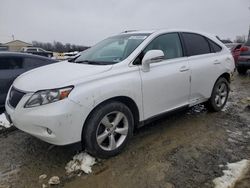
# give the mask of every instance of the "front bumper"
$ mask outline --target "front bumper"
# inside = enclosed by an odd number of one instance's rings
[[[15,127],[36,137],[42,140],[52,144],[59,145],[65,145],[77,142],[81,140],[82,127],[86,118],[83,107],[68,98],[57,102],[37,107],[29,108],[25,108],[23,107],[26,102],[30,97],[33,93],[28,93],[21,99],[15,109],[13,108],[6,102],[5,106],[7,114],[8,114]]]

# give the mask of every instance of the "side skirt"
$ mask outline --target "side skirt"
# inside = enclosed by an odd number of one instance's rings
[[[159,114],[149,118],[143,121],[139,122],[138,126],[136,127],[139,128],[152,122],[160,119],[168,117],[176,113],[186,111],[188,109],[189,109],[190,106],[188,105],[184,105],[186,106],[179,107],[175,109]]]

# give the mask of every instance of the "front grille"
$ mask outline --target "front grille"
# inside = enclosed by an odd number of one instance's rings
[[[9,104],[14,108],[16,108],[17,105],[22,98],[25,94],[25,93],[18,90],[13,87],[12,87],[10,92],[9,95]]]

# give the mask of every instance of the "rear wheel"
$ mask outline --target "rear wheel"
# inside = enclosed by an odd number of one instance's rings
[[[87,152],[88,152],[94,156],[101,158],[107,158],[119,154],[124,148],[131,137],[133,132],[134,123],[133,116],[130,110],[127,106],[122,103],[118,102],[109,102],[111,103],[106,103],[98,107],[92,112],[85,125],[82,136],[82,140]]]
[[[247,70],[246,68],[238,67],[237,66],[237,70],[239,74],[246,74]]]
[[[209,100],[207,101],[206,106],[207,107],[209,111],[217,112],[221,110],[225,105],[227,101],[229,93],[229,84],[227,80],[225,78],[221,77],[222,78],[219,78],[215,84],[213,89],[212,94]]]

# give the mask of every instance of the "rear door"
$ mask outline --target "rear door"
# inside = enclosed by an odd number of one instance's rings
[[[220,69],[222,64],[219,52],[222,48],[216,44],[209,39],[201,35],[193,33],[182,33],[182,38],[184,42],[187,55],[191,70],[191,78],[190,97],[189,101],[190,105],[199,103],[206,99],[210,97],[213,86],[221,71]]]
[[[0,106],[4,105],[7,93],[9,89],[16,77],[17,77],[25,71],[25,70],[23,67],[23,59],[22,57],[14,56],[3,56],[5,57],[0,57]]]

